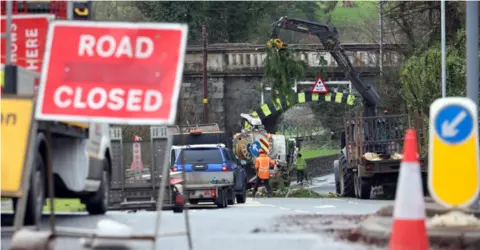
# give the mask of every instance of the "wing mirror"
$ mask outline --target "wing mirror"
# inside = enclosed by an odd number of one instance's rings
[[[244,166],[248,164],[247,163],[245,160],[241,160],[240,163],[243,167]]]

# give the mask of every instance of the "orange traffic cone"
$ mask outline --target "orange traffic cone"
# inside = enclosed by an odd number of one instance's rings
[[[417,141],[415,129],[408,129],[404,138],[403,159],[401,163],[397,186],[397,188],[393,218],[393,224],[389,247],[390,250],[429,250],[429,245],[427,231],[425,223],[425,205],[424,201],[422,183],[420,165],[418,159]]]

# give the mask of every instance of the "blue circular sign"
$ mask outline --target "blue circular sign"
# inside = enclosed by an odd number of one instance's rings
[[[451,105],[445,107],[439,111],[435,118],[435,130],[438,136],[445,142],[451,144],[458,144],[466,140],[471,134],[473,130],[474,125],[473,121],[472,116],[469,111],[465,108],[459,105]]]
[[[258,141],[254,141],[250,146],[250,151],[253,156],[257,157],[259,156],[259,152],[258,152],[261,148],[261,146],[259,142]]]

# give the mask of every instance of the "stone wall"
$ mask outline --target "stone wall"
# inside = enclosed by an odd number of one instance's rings
[[[226,131],[229,137],[236,131],[240,130],[240,113],[246,113],[260,104],[260,92],[258,89],[262,77],[254,76],[226,76],[222,77],[208,77],[208,97],[209,123],[218,123],[220,127]],[[203,123],[203,85],[201,77],[184,77],[181,98],[184,116],[182,120],[192,123]]]
[[[318,177],[334,173],[333,164],[334,161],[339,159],[339,154],[334,154],[336,155],[323,156],[314,158],[306,159],[307,168],[306,170],[307,174],[311,174],[312,177]]]

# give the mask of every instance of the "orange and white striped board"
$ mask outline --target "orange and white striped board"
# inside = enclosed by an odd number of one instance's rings
[[[268,141],[264,138],[261,138],[259,141],[262,148],[268,155],[269,152],[269,145]]]

